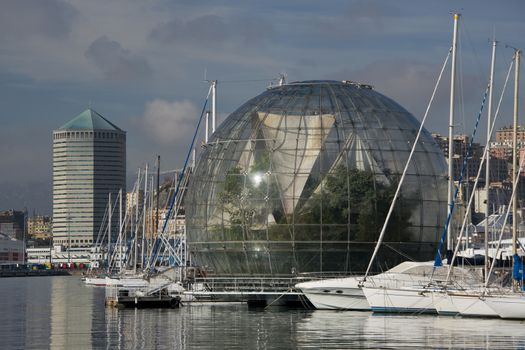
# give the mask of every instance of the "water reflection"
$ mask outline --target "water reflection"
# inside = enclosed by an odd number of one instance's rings
[[[77,277],[43,277],[39,278],[5,278],[0,280],[0,307],[4,321],[0,330],[0,349],[146,349],[161,348],[184,349],[210,349],[223,348],[236,349],[347,348],[481,348],[493,349],[525,348],[525,322],[490,319],[469,319],[429,316],[395,316],[375,315],[365,312],[345,312],[313,311],[272,307],[267,309],[250,309],[244,304],[229,304],[186,306],[180,309],[136,310],[120,310],[104,307],[104,289],[84,287]]]
[[[466,349],[479,348],[496,349],[525,348],[524,322],[493,319],[484,319],[443,317],[427,315],[376,315],[365,312],[334,312],[317,310],[297,323],[296,332],[299,346],[304,348],[324,346],[338,348],[361,348],[365,347],[380,348],[443,348]]]
[[[50,349],[87,349],[92,348],[92,343],[93,295],[94,290],[86,288],[79,283],[71,283],[73,278],[53,278],[51,286],[51,326]],[[79,282],[76,278],[73,282]]]

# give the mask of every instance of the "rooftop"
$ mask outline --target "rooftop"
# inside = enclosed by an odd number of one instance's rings
[[[61,130],[111,130],[122,131],[121,129],[109,121],[101,115],[89,107],[88,109],[84,111],[74,118],[59,128]]]

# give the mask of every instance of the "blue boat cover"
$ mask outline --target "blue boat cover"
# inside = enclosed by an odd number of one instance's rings
[[[523,280],[524,278],[524,269],[523,262],[521,258],[518,254],[515,254],[513,258],[514,258],[514,262],[513,277],[515,280]]]

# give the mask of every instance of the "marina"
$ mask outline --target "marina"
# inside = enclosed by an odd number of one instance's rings
[[[232,349],[297,348],[476,348],[504,349],[524,347],[523,322],[498,319],[450,317],[426,315],[389,315],[355,311],[335,312],[328,310],[309,310],[302,308],[283,308],[279,306],[251,308],[245,303],[203,303],[185,304],[179,309],[118,309],[104,306],[104,288],[86,288],[77,277],[5,278],[0,285],[0,291],[5,297],[0,302],[6,324],[0,331],[4,348],[10,349],[75,348],[185,348],[216,349],[218,344]]]
[[[76,0],[52,0],[45,5],[29,0],[29,4],[0,4],[7,16],[0,24],[2,96],[6,96],[0,139],[7,146],[2,154],[0,188],[0,224],[0,307],[4,321],[0,327],[1,349],[360,349],[525,348],[525,126],[520,81],[525,4],[510,2],[504,6],[466,1],[468,10],[450,10],[451,0],[426,6],[386,1],[285,4],[184,3],[89,4]]]

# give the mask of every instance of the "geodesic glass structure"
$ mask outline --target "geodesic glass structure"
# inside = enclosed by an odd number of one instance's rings
[[[420,124],[412,115],[394,101],[373,90],[370,86],[346,81],[304,81],[273,87],[245,103],[225,120],[204,147],[193,174],[186,200],[187,235],[188,246],[196,264],[207,267],[218,274],[260,274],[275,275],[308,272],[360,272],[368,262]],[[384,268],[410,257],[418,259],[431,259],[446,215],[446,163],[442,153],[428,132],[424,130],[402,187],[402,194],[387,230],[385,241],[378,260]]]

